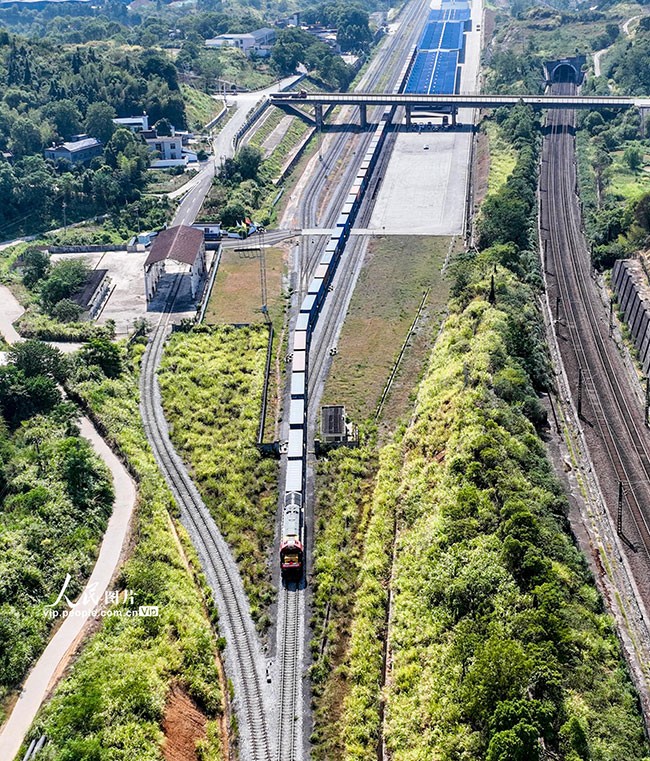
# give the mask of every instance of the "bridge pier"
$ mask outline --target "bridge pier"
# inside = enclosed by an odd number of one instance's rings
[[[406,126],[409,130],[412,125],[412,110],[410,105],[406,105],[405,107],[406,117]]]
[[[640,135],[643,139],[646,137],[646,124],[648,109],[643,107],[639,107],[640,121]]]
[[[319,103],[314,103],[314,116],[317,129],[322,129],[323,123],[323,105]]]
[[[360,126],[362,131],[367,129],[368,125],[367,116],[367,108],[366,104],[360,104],[359,107]]]
[[[454,108],[451,111],[451,124],[454,128],[455,127],[457,123],[457,110],[458,109]]]

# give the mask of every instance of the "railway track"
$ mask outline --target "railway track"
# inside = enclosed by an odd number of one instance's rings
[[[281,584],[278,603],[277,656],[280,695],[277,716],[277,741],[276,758],[280,761],[298,761],[305,757],[305,724],[308,706],[303,707],[302,672],[304,644],[306,596],[304,589],[298,586]],[[306,185],[301,201],[300,227],[305,228],[322,228],[326,231],[333,226],[372,137],[371,132],[355,135],[355,156],[349,148],[349,133],[343,132],[331,136],[327,143],[320,169]],[[348,241],[345,255],[334,280],[334,291],[325,302],[324,310],[311,343],[308,404],[308,419],[314,422],[320,394],[316,388],[321,385],[327,369],[329,349],[342,324],[366,248],[367,240],[358,239]],[[389,79],[393,84],[399,78],[407,51],[413,47],[419,28],[417,24],[428,6],[428,0],[418,0],[407,5],[399,34],[391,38],[373,61],[359,86],[365,89],[378,87],[381,79]],[[298,250],[296,299],[299,304],[318,262],[328,235],[313,241],[309,236],[302,239]],[[331,175],[341,161],[348,163],[333,187]],[[369,113],[369,120],[378,120],[385,109],[380,107]],[[306,520],[310,526],[313,517],[310,509],[306,507]],[[308,440],[313,443],[313,433],[308,433]]]
[[[331,181],[329,177],[340,159],[349,140],[349,133],[341,132],[335,136],[324,157],[322,171],[316,173],[306,188],[302,202],[301,227],[307,229],[318,227],[329,228],[335,223],[339,209],[371,137],[370,132],[355,134],[357,145],[355,156],[348,164],[342,177],[337,179],[337,190],[331,193],[321,219],[318,218],[318,210],[322,203],[322,197]],[[371,63],[367,71],[358,84],[356,90],[371,92],[387,86],[391,88],[396,84],[406,55],[415,44],[422,15],[429,4],[425,2],[415,2],[406,7],[399,34],[390,37]],[[301,287],[305,288],[318,261],[319,249],[313,250],[306,246],[301,246]],[[369,121],[380,118],[386,107],[377,107],[368,112]]]
[[[156,374],[168,332],[171,309],[182,278],[177,276],[158,324],[152,333],[142,361],[140,389],[140,407],[146,433],[155,457],[178,504],[182,521],[190,534],[218,607],[220,628],[226,639],[226,663],[235,687],[235,709],[239,720],[241,757],[253,761],[269,761],[271,757],[271,729],[268,724],[267,698],[263,679],[264,661],[235,561],[179,456],[173,448],[162,408]]]
[[[542,199],[542,220],[548,236],[550,275],[555,277],[555,285],[548,288],[560,298],[562,318],[557,321],[556,328],[566,369],[576,386],[581,371],[583,378],[582,418],[592,457],[598,464],[599,481],[610,513],[614,521],[618,520],[619,483],[623,484],[623,536],[645,605],[650,602],[650,586],[647,580],[650,557],[650,530],[648,512],[650,504],[650,437],[643,423],[643,411],[627,380],[618,351],[608,335],[608,319],[591,279],[591,264],[581,228],[580,212],[575,191],[576,175],[573,130],[575,122],[574,112],[555,112],[549,114],[550,135],[545,139],[542,181],[546,188],[546,203]],[[553,86],[563,94],[570,94],[576,87],[566,83]]]
[[[289,584],[281,589],[279,604],[280,626],[284,634],[284,643],[280,655],[280,670],[281,674],[279,698],[278,747],[278,761],[295,761],[302,757],[302,746],[301,742],[302,718],[298,713],[300,706],[300,693],[302,653],[301,598],[300,590],[296,584]]]

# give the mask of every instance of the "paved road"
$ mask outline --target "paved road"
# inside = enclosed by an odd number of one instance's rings
[[[30,672],[12,712],[0,731],[0,760],[12,761],[17,753],[30,726],[40,707],[67,665],[83,635],[87,623],[92,619],[90,614],[97,606],[96,601],[102,598],[118,568],[135,503],[136,493],[134,483],[121,463],[98,433],[88,418],[82,416],[80,427],[82,436],[87,439],[110,470],[115,492],[114,507],[100,549],[96,564],[79,601],[52,637],[42,655]],[[11,325],[24,311],[6,286],[0,286],[0,331],[9,343],[23,340]]]
[[[595,76],[601,76],[602,71],[601,62],[602,56],[610,50],[612,46],[609,46],[594,53],[593,57],[594,67],[594,72]],[[622,30],[627,37],[631,36],[630,27],[632,22],[642,17],[642,13],[631,17],[627,21],[622,24]]]
[[[190,188],[180,204],[173,219],[172,225],[189,224],[193,223],[210,188],[216,169],[221,161],[221,157],[230,158],[234,155],[233,139],[238,130],[245,124],[248,113],[265,97],[276,91],[286,89],[297,80],[299,76],[292,76],[275,83],[266,89],[229,97],[228,102],[229,106],[236,105],[236,109],[234,113],[213,140],[213,155],[206,163],[196,179],[192,180]]]

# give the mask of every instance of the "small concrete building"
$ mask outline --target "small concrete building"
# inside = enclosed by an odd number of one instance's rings
[[[206,271],[205,245],[203,232],[185,224],[160,231],[152,243],[150,252],[144,264],[145,294],[147,302],[151,301],[155,295],[158,283],[165,270],[165,263],[170,260],[189,268],[191,293],[193,300],[198,293],[200,282]]]
[[[323,443],[329,444],[334,443],[339,443],[347,441],[348,435],[346,420],[345,407],[341,405],[329,405],[321,407],[321,434]]]
[[[45,158],[55,161],[62,159],[66,159],[74,164],[83,163],[87,163],[95,157],[101,155],[103,148],[102,143],[95,138],[84,136],[74,136],[77,138],[70,141],[55,145],[44,151]]]

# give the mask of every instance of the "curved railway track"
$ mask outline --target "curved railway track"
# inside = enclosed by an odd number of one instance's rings
[[[623,483],[625,511],[624,532],[631,532],[636,543],[633,549],[640,550],[646,562],[650,559],[650,531],[648,514],[650,503],[650,438],[643,422],[643,411],[629,386],[616,348],[608,335],[607,317],[592,282],[589,255],[582,233],[580,212],[575,191],[576,176],[574,140],[571,132],[575,122],[574,112],[551,112],[547,120],[552,132],[545,140],[543,174],[547,190],[546,213],[543,213],[544,226],[548,230],[549,250],[564,319],[557,322],[556,332],[561,341],[565,364],[576,385],[580,368],[585,379],[583,397],[583,419],[587,424],[588,440],[597,433],[608,467],[598,474],[608,508],[614,519],[618,508],[618,482]],[[647,578],[638,584],[647,605],[650,597]],[[553,86],[563,94],[569,94],[576,87],[567,83]],[[567,336],[561,336],[561,327],[566,328]],[[629,537],[625,543],[632,548]]]
[[[263,677],[264,661],[235,561],[179,456],[173,448],[162,408],[156,373],[163,351],[168,331],[170,314],[181,278],[177,276],[159,323],[153,332],[142,360],[140,388],[140,407],[145,430],[156,459],[179,506],[182,521],[192,538],[216,601],[220,616],[219,625],[227,641],[226,652],[228,670],[236,689],[235,709],[239,718],[241,757],[253,761],[269,761],[271,757],[271,736]]]

